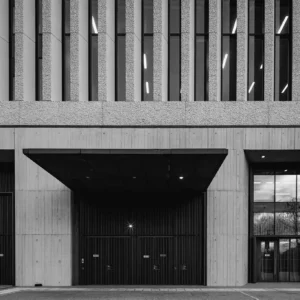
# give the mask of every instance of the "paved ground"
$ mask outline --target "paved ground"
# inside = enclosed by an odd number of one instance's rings
[[[94,288],[89,287],[81,288],[18,288],[0,290],[0,299],[11,300],[47,300],[52,299],[85,300],[104,299],[108,300],[117,299],[140,300],[138,299],[154,300],[179,299],[183,300],[196,299],[200,300],[204,299],[223,300],[227,299],[234,300],[239,299],[244,300],[273,300],[300,299],[300,284],[290,286],[283,286],[277,285],[277,287],[263,288],[256,286],[250,287],[246,286],[242,288],[221,288],[215,289],[211,288],[173,287],[156,287],[152,288],[148,287],[131,287],[127,288],[105,287]]]

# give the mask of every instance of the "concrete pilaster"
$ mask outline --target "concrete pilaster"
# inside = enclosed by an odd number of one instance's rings
[[[9,101],[9,0],[2,0],[0,3],[0,76],[1,80],[0,81],[0,101]]]
[[[71,101],[88,101],[88,33],[88,0],[71,0],[70,3],[70,69],[71,80],[70,85],[70,97]]]
[[[247,101],[247,87],[248,57],[248,0],[238,0],[237,3],[237,101]]]
[[[209,101],[221,101],[221,0],[210,0],[209,3]]]
[[[62,101],[62,55],[61,46],[62,38],[61,34],[62,12],[61,13],[62,6],[60,1],[54,0],[45,0],[42,2],[43,20],[43,48],[42,81],[42,100],[58,101]]]
[[[115,0],[99,0],[98,5],[98,72],[98,97],[99,101],[106,101],[111,102],[115,100]]]
[[[126,101],[131,102],[141,102],[141,0],[126,0]]]
[[[191,102],[194,101],[194,87],[195,81],[194,81],[195,47],[195,2],[188,0],[182,0],[181,3],[181,101],[185,102],[187,101]]]
[[[153,14],[154,14],[153,19],[153,78],[153,88],[154,90],[153,95],[154,101],[167,101],[168,89],[168,0],[153,0],[153,7],[154,5]]]
[[[292,100],[295,101],[300,101],[300,17],[299,19],[300,13],[300,2],[298,1],[293,1],[293,17],[292,21],[293,27],[293,43],[292,41],[293,49],[292,64],[293,68],[292,73]]]
[[[15,100],[35,101],[35,27],[35,0],[15,0],[15,74]]]
[[[274,70],[275,72],[274,65],[274,54],[275,50],[274,43],[274,25],[275,5],[273,0],[265,0],[265,56],[264,71],[265,77],[264,82],[265,96],[264,94],[265,101],[274,101]]]

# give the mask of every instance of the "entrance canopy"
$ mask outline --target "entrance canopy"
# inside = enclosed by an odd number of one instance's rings
[[[36,149],[25,149],[24,154],[63,183],[72,190],[87,189],[107,190],[120,192],[125,191],[131,191],[135,192],[144,191],[182,191],[186,190],[203,191],[207,189],[227,155],[228,151],[225,149],[201,149],[147,150],[80,150]]]

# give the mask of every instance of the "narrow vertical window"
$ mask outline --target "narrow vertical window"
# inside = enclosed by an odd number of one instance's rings
[[[222,101],[236,101],[236,91],[237,69],[237,30],[237,0],[222,0],[222,61],[221,59],[222,67]]]
[[[43,37],[42,33],[43,29],[42,16],[42,0],[36,0],[36,99],[37,101],[42,99],[42,62],[43,42]]]
[[[264,101],[264,30],[264,0],[249,0],[249,46],[248,51],[249,55],[248,68],[248,101]]]
[[[142,5],[142,97],[143,101],[149,101],[153,100],[153,0],[143,0]]]
[[[10,0],[9,3],[9,54],[9,65],[10,63],[9,70],[9,100],[15,100],[15,0]]]
[[[292,61],[292,40],[291,36],[292,20],[292,0],[275,0],[275,101],[291,101],[291,92],[292,88],[291,83],[291,75],[292,69],[291,65]]]
[[[169,80],[168,87],[169,91],[168,93],[169,97],[169,101],[181,101],[181,0],[169,0],[169,61],[169,77],[168,75]]]
[[[208,44],[209,22],[208,18],[209,14],[209,5],[208,0],[195,0],[195,101],[208,101]]]
[[[62,64],[62,73],[63,71],[62,77],[63,81],[62,88],[62,93],[63,93],[62,97],[63,101],[70,101],[70,0],[63,0],[62,3],[62,23],[63,21],[62,28],[62,51],[63,55]]]
[[[126,20],[125,16],[126,10],[125,0],[116,0],[116,58],[116,68],[115,72],[116,76],[116,89],[117,87],[116,96],[116,101],[125,101],[126,97],[126,56],[125,47],[126,29],[125,24]]]
[[[92,102],[98,100],[98,0],[89,0],[89,16],[90,14],[89,23],[89,98]]]

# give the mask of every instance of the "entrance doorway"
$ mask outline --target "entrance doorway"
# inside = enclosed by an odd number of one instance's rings
[[[269,239],[261,239],[257,241],[257,273],[258,281],[267,282],[300,282],[300,239],[292,238],[271,238]]]
[[[95,193],[87,195],[78,193],[75,197],[75,202],[78,208],[79,217],[78,222],[79,256],[77,262],[79,269],[79,285],[86,285],[96,284],[101,285],[132,285],[205,285],[206,266],[205,245],[205,207],[206,197],[204,193],[196,195],[187,193],[152,194],[138,193],[109,194],[109,201],[100,194]]]

